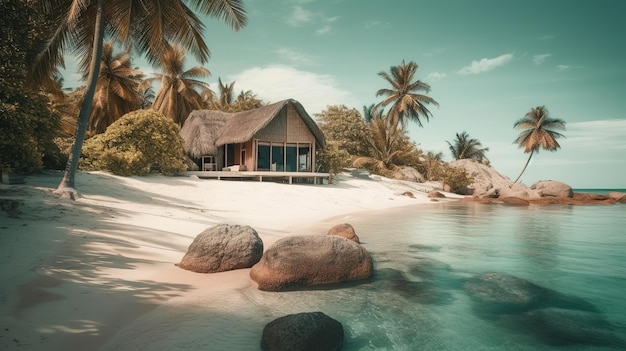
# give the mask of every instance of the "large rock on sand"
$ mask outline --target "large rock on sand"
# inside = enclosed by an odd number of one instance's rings
[[[263,243],[255,230],[249,226],[221,224],[208,229],[201,233],[193,240],[181,262],[176,265],[181,268],[200,273],[211,273],[251,267],[261,259],[263,252]]]
[[[488,197],[492,198],[503,197],[538,197],[537,193],[524,184],[516,184],[510,179],[497,172],[494,168],[470,159],[462,159],[451,162],[450,166],[464,169],[468,176],[472,178],[472,182],[468,187],[464,195],[471,195],[477,197]]]
[[[568,185],[561,182],[556,181],[552,180],[546,180],[544,181],[540,181],[532,185],[531,188],[532,189],[539,191],[542,197],[573,197],[573,192],[572,188]]]
[[[312,235],[310,236],[294,236],[281,239],[274,243],[263,255],[262,259],[250,270],[250,276],[258,285],[259,290],[278,291],[296,287],[327,284],[369,278],[372,272],[372,257],[363,246],[345,238],[329,235]]]
[[[342,237],[355,242],[360,243],[359,237],[357,235],[352,225],[348,223],[344,223],[333,226],[328,232],[327,235],[333,235],[337,236]]]
[[[344,332],[342,324],[321,312],[312,312],[308,313],[301,313],[289,315],[276,319],[265,326],[262,337],[261,346],[262,350],[269,351],[288,350],[311,351],[331,351],[340,350],[343,344],[344,336]]]

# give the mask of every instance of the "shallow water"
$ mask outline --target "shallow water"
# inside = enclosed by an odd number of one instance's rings
[[[375,262],[375,274],[370,282],[329,290],[263,294],[264,305],[276,298],[284,299],[307,310],[315,307],[341,322],[346,330],[345,350],[562,350],[589,350],[626,349],[626,205],[513,207],[475,204],[443,204],[408,208],[397,212],[351,219],[364,246],[371,252]],[[485,276],[486,271],[498,273]]]
[[[341,219],[353,224],[363,244],[373,256],[375,273],[369,281],[322,288],[283,292],[264,292],[244,283],[238,290],[213,293],[198,291],[189,299],[169,303],[140,318],[110,341],[102,350],[171,350],[176,349],[259,350],[263,327],[274,319],[292,313],[320,311],[341,322],[345,332],[344,350],[626,350],[626,205],[509,207],[501,205],[448,203],[429,206],[421,205],[378,214]]]

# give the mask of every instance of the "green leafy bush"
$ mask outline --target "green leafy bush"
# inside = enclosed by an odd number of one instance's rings
[[[153,110],[137,110],[123,116],[108,127],[105,133],[97,135],[87,140],[83,148],[83,157],[80,164],[81,168],[89,170],[106,170],[118,175],[128,176],[133,175],[145,175],[154,171],[169,175],[186,170],[183,141],[179,134],[179,126],[170,119]]]
[[[442,163],[444,162],[438,164],[431,169],[432,176],[431,179],[441,181],[445,187],[446,185],[450,187],[450,192],[457,192],[468,187],[473,181],[471,177],[467,175],[465,169],[457,167],[453,167],[446,163]]]
[[[321,172],[327,172],[331,174],[336,174],[341,172],[343,168],[351,166],[351,157],[348,152],[340,147],[338,141],[328,141],[325,148],[317,152],[316,157],[316,162]]]

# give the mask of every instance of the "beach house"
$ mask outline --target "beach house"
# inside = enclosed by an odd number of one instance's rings
[[[231,113],[215,110],[196,110],[191,113],[181,129],[180,134],[184,140],[185,151],[197,162],[200,170],[196,175],[209,178],[246,177],[262,179],[262,177],[285,177],[291,182],[293,178],[306,178],[327,177],[328,174],[316,172],[315,150],[325,148],[325,139],[321,130],[298,101],[291,99],[287,99],[255,109],[236,113]]]

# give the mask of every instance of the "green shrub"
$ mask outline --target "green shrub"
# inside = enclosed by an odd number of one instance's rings
[[[434,166],[431,170],[432,176],[432,180],[442,181],[444,186],[449,186],[451,192],[456,192],[466,188],[473,182],[473,179],[467,175],[465,169],[457,167],[453,167],[446,163],[442,162]]]
[[[179,126],[170,119],[153,110],[137,110],[123,116],[108,127],[105,133],[97,135],[87,140],[83,148],[83,157],[80,164],[81,168],[89,170],[106,170],[118,175],[128,176],[133,175],[145,175],[154,171],[169,175],[186,170],[183,141],[179,134]]]
[[[331,174],[336,174],[341,172],[343,168],[351,166],[351,157],[349,153],[343,149],[339,147],[338,142],[334,141],[328,141],[325,148],[317,152],[316,157],[316,162],[321,172],[327,172]]]

